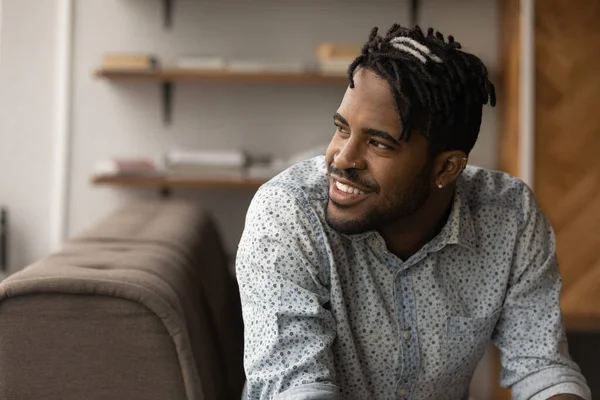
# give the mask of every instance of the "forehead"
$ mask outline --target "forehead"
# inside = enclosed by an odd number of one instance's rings
[[[343,98],[338,111],[342,116],[348,120],[351,125],[360,125],[373,128],[381,129],[384,127],[399,134],[400,130],[400,125],[399,118],[391,92],[389,83],[385,80],[370,70],[361,67],[354,76],[355,88],[348,87]]]

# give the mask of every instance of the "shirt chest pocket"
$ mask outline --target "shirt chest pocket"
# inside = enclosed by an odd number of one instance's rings
[[[452,373],[454,380],[462,380],[461,376],[469,380],[478,362],[483,355],[493,332],[497,320],[499,316],[500,310],[499,310],[488,316],[484,317],[475,317],[449,316],[447,323],[447,343],[448,347],[447,358],[447,371]]]

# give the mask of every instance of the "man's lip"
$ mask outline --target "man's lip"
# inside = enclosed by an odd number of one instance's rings
[[[350,186],[359,190],[365,193],[370,193],[371,191],[372,190],[366,189],[356,185],[355,183],[347,181],[347,180],[340,178],[337,177],[332,175],[331,178],[335,181],[339,182],[348,186]]]

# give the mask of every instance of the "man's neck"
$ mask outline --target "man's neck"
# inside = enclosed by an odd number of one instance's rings
[[[439,191],[434,195],[430,196],[424,205],[416,212],[408,217],[381,228],[379,232],[385,240],[388,250],[403,260],[407,260],[409,258],[435,237],[442,229],[446,223],[451,210],[455,190],[455,186],[451,186]]]

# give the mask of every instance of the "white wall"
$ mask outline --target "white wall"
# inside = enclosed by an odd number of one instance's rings
[[[172,146],[216,148],[239,147],[254,153],[271,152],[280,155],[287,155],[320,142],[327,143],[333,132],[331,117],[343,95],[344,87],[312,87],[227,84],[178,84],[175,88],[173,124],[167,127],[162,124],[160,90],[157,84],[116,84],[92,78],[92,72],[106,51],[139,51],[156,53],[166,65],[182,54],[215,54],[227,57],[274,57],[311,61],[318,42],[325,40],[363,43],[372,27],[376,25],[385,31],[393,22],[408,23],[408,1],[319,0],[301,1],[283,0],[239,1],[175,1],[174,28],[169,32],[162,27],[161,1],[79,0],[76,9],[73,120],[73,154],[70,202],[70,233],[80,232],[133,196],[154,194],[92,187],[89,180],[94,162],[115,155],[157,154]],[[426,1],[422,11],[423,25],[433,24],[454,35],[467,49],[480,53],[496,67],[496,12],[494,0],[483,2],[474,0],[446,1]],[[183,194],[196,197],[216,214],[230,251],[234,252],[242,229],[245,210],[252,196],[252,191],[207,191]],[[486,112],[488,118],[470,161],[481,165],[495,167],[495,114]]]
[[[9,265],[12,270],[18,269],[45,255],[49,249],[51,212],[49,199],[51,195],[52,131],[54,112],[53,104],[55,88],[55,37],[57,0],[3,0],[0,41],[0,203],[9,208],[11,228],[9,242]]]

